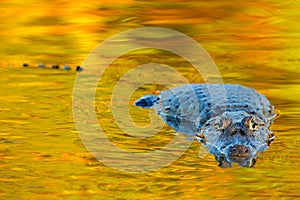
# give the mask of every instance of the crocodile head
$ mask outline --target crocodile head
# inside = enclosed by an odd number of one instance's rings
[[[272,133],[269,129],[269,124],[265,121],[254,115],[252,115],[244,111],[238,111],[236,112],[224,112],[221,116],[217,116],[208,120],[205,124],[201,129],[202,130],[198,136],[200,140],[208,149],[210,153],[214,154],[216,159],[221,167],[231,167],[233,162],[237,162],[240,166],[249,167],[253,167],[256,161],[258,153],[262,152],[267,149],[269,135]]]

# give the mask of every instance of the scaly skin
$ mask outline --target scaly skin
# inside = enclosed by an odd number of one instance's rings
[[[221,167],[231,167],[233,162],[237,162],[240,166],[250,167],[254,166],[258,152],[263,152],[274,137],[269,128],[275,116],[274,108],[264,96],[253,89],[238,85],[230,84],[187,84],[170,90],[162,91],[159,96],[149,95],[143,97],[136,101],[135,105],[145,108],[153,107],[166,123],[178,131],[195,137],[208,149],[210,153],[214,154]]]

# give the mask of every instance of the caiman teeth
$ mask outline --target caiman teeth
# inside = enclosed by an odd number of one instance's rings
[[[206,138],[205,137],[204,132],[202,129],[201,133],[197,133],[195,136],[198,141],[205,145],[207,142]]]

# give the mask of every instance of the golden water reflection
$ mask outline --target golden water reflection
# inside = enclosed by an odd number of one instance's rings
[[[53,1],[15,0],[9,1],[5,0],[0,2],[0,66],[0,114],[1,130],[0,137],[0,199],[162,199],[182,199],[219,198],[223,199],[242,198],[285,198],[290,199],[299,198],[300,182],[299,130],[300,96],[299,82],[300,78],[299,69],[300,54],[299,1],[260,0],[255,2],[217,1],[140,1],[73,1],[57,0]],[[162,26],[180,31],[192,37],[204,47],[216,62],[225,83],[237,83],[252,87],[265,94],[281,113],[272,128],[276,135],[276,140],[258,160],[254,169],[237,168],[225,169],[218,168],[214,159],[210,154],[202,160],[198,158],[199,146],[195,142],[182,157],[167,167],[154,172],[138,174],[131,174],[110,169],[94,159],[81,143],[74,126],[72,112],[72,88],[76,73],[68,71],[19,67],[20,63],[27,62],[33,65],[40,62],[60,64],[81,64],[90,51],[100,42],[121,31],[144,26]],[[97,91],[96,99],[99,121],[111,138],[123,148],[135,151],[154,150],[161,147],[172,138],[172,130],[166,126],[160,134],[146,140],[137,140],[127,137],[113,122],[109,104],[113,85],[123,73],[135,66],[148,61],[162,63],[172,66],[186,77],[191,82],[203,82],[202,78],[194,75],[195,71],[187,62],[171,54],[165,53],[146,55],[133,53],[121,57],[112,64]],[[132,107],[131,113],[137,121],[145,118],[145,112]],[[155,91],[159,87],[149,85],[139,94]]]

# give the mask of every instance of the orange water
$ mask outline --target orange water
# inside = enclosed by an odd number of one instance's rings
[[[298,147],[300,143],[299,129],[300,99],[299,74],[300,48],[300,1],[289,1],[268,0],[252,2],[222,1],[140,1],[67,1],[63,0],[47,1],[9,1],[1,0],[0,5],[0,64],[0,100],[0,199],[167,199],[199,199],[218,198],[223,199],[242,198],[273,199],[284,198],[289,199],[300,198],[300,159]],[[250,169],[242,168],[223,169],[218,167],[211,154],[202,159],[198,159],[199,145],[195,142],[182,157],[167,167],[153,172],[132,174],[112,169],[95,160],[82,144],[74,126],[72,112],[72,89],[76,74],[72,71],[31,68],[23,68],[19,65],[25,62],[34,65],[38,62],[76,65],[81,64],[90,51],[100,42],[113,35],[122,31],[144,26],[159,26],[173,29],[186,34],[198,41],[208,52],[217,64],[225,83],[237,83],[252,87],[265,94],[281,113],[280,118],[271,126],[276,135],[276,139],[267,151],[258,158],[256,166]],[[111,138],[123,148],[131,150],[152,150],[163,146],[172,136],[172,130],[165,127],[159,134],[145,140],[129,138],[114,124],[109,106],[112,89],[120,76],[134,66],[148,61],[168,64],[183,74],[191,82],[203,82],[201,78],[194,75],[195,70],[186,62],[172,54],[161,53],[150,56],[137,54],[121,57],[109,67],[96,96],[99,121]],[[146,111],[130,108],[134,120],[148,120]],[[142,93],[153,92],[160,87],[149,85]]]

